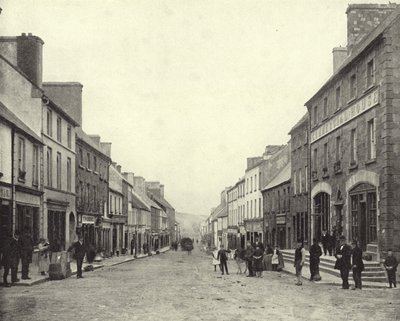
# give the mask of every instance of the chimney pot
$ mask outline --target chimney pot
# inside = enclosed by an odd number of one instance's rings
[[[20,35],[25,36],[26,36],[26,33],[23,33]]]
[[[32,36],[32,33],[28,33],[28,36]]]

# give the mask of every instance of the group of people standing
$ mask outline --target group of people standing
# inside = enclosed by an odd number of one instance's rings
[[[2,250],[2,255],[1,262],[4,268],[3,277],[3,286],[8,287],[20,281],[17,276],[19,262],[21,261],[21,278],[25,280],[31,279],[29,276],[29,265],[32,261],[33,247],[33,241],[30,232],[29,228],[25,228],[22,234],[17,230],[15,231],[13,237],[9,236],[5,241]],[[8,280],[8,276],[11,270],[11,284]]]
[[[262,271],[280,271],[284,266],[283,256],[276,245],[274,249],[268,244],[266,248],[257,237],[254,243],[248,242],[245,249],[240,248],[232,250],[226,250],[222,244],[219,250],[215,248],[212,254],[212,263],[214,266],[214,271],[217,271],[217,266],[220,267],[221,274],[229,274],[227,263],[229,253],[235,261],[237,265],[237,274],[248,273],[247,277],[262,277]]]

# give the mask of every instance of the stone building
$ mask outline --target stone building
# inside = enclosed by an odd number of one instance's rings
[[[264,208],[264,224],[266,232],[265,242],[273,246],[277,245],[281,249],[289,248],[292,246],[291,233],[292,228],[291,221],[291,213],[290,209],[291,197],[291,183],[290,185],[291,177],[291,163],[289,162],[271,181],[269,184],[262,189]]]
[[[41,53],[43,42],[40,38],[30,35],[23,34],[17,37],[0,37],[0,173],[0,247],[5,237],[12,233],[17,229],[21,230],[26,227],[30,228],[34,242],[38,242],[39,237],[46,236],[46,232],[43,228],[42,212],[43,208],[43,165],[42,161],[43,149],[43,141],[41,137],[42,125],[41,117],[42,111],[42,75],[41,71],[42,59]]]
[[[396,193],[399,189],[400,165],[398,161],[400,154],[400,72],[400,9],[394,4],[383,5],[369,4],[353,4],[347,8],[348,41],[347,48],[334,51],[334,73],[306,104],[310,116],[311,186],[311,237],[320,237],[322,230],[331,230],[338,235],[344,234],[349,240],[356,239],[360,241],[363,249],[375,259],[383,258],[389,248],[400,254],[400,199]]]
[[[102,227],[103,218],[107,214],[108,204],[108,179],[107,181],[109,166],[111,163],[111,158],[101,149],[100,136],[94,135],[87,135],[80,127],[76,129],[76,169],[75,173],[76,177],[76,205],[78,220],[78,233],[82,235],[85,243],[93,245],[104,253],[109,254],[109,249],[103,237],[109,237],[108,235],[104,235]]]
[[[112,253],[118,255],[123,252],[123,249],[125,249],[124,240],[125,230],[125,226],[127,222],[127,211],[123,213],[123,203],[125,202],[124,198],[123,185],[124,178],[121,173],[121,166],[114,162],[113,162],[109,168],[109,210],[108,214],[111,219],[111,228],[110,232],[111,242],[111,249]]]
[[[289,133],[291,137],[291,185],[290,190],[292,199],[290,200],[292,217],[287,219],[292,228],[291,231],[291,244],[294,246],[299,239],[303,240],[305,246],[308,248],[310,239],[309,232],[310,213],[309,208],[309,154],[308,142],[309,132],[309,118],[307,112],[291,130]]]
[[[227,244],[228,248],[232,249],[236,249],[240,245],[240,241],[238,227],[238,215],[239,217],[238,208],[238,183],[237,183],[227,191],[227,207],[228,217],[227,230],[228,228]]]

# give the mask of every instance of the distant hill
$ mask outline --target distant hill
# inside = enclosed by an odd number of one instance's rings
[[[176,212],[175,219],[180,223],[181,227],[181,236],[184,237],[188,237],[196,239],[200,239],[200,226],[202,222],[206,220],[207,216],[205,215],[199,215],[188,213]]]

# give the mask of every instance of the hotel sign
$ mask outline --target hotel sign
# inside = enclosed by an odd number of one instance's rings
[[[316,141],[330,133],[358,116],[368,110],[375,106],[379,103],[379,88],[377,88],[353,104],[345,110],[340,113],[336,115],[321,126],[315,130],[311,132],[310,142],[312,143]]]
[[[95,224],[95,218],[94,216],[86,215],[82,215],[82,224]]]

